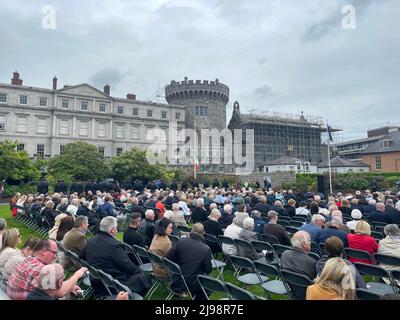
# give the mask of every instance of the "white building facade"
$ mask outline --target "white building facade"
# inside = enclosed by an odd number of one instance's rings
[[[134,94],[128,94],[126,98],[118,98],[110,96],[110,87],[106,85],[103,92],[86,83],[57,89],[57,79],[53,78],[53,89],[47,89],[23,86],[18,73],[14,73],[12,84],[0,84],[0,141],[9,140],[18,141],[18,150],[26,150],[31,158],[40,157],[48,158],[60,154],[66,144],[76,141],[83,141],[97,146],[100,154],[107,158],[119,155],[122,151],[137,147],[146,150],[155,142],[153,135],[154,129],[162,130],[166,133],[164,139],[168,139],[168,129],[171,122],[176,122],[178,131],[185,127],[185,107],[176,105],[138,101]]]

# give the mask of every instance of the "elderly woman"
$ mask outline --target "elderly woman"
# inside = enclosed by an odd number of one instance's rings
[[[372,256],[378,249],[378,245],[375,239],[371,235],[371,230],[370,225],[365,221],[361,220],[357,222],[355,230],[355,234],[348,234],[347,237],[349,248],[354,249],[361,250],[369,252]],[[349,261],[353,262],[360,262],[370,264],[374,263],[370,260],[366,260],[351,258],[350,256]]]
[[[347,222],[346,224],[348,228],[352,231],[354,231],[356,227],[356,225],[362,218],[362,214],[360,210],[358,209],[353,209],[351,212],[351,216],[353,220]]]
[[[62,198],[60,204],[56,207],[56,211],[57,210],[61,212],[66,212],[69,204],[68,198]]]
[[[47,218],[47,219],[50,224],[50,226],[53,226],[55,223],[56,213],[54,209],[54,202],[51,200],[50,200],[46,202],[45,206],[41,211],[41,215]]]
[[[243,224],[243,227],[239,235],[239,239],[249,241],[255,240],[259,240],[257,234],[253,231],[254,229],[254,219],[249,217],[246,217],[243,221],[242,226]],[[254,260],[258,259],[264,256],[263,253],[257,253],[257,255],[247,249],[243,248],[240,246],[238,246],[238,255]]]
[[[386,237],[379,241],[378,252],[380,254],[397,257],[400,258],[400,230],[396,224],[390,224],[385,226],[384,231]],[[400,271],[400,266],[394,266],[383,264],[378,265],[388,271],[396,270]]]
[[[79,198],[73,198],[71,201],[70,205],[67,208],[67,213],[73,216],[76,216],[76,213],[80,205],[80,201]]]
[[[21,238],[18,229],[14,228],[9,228],[11,229],[6,229],[3,235],[2,240],[2,249],[0,252],[0,274],[3,274],[4,269],[6,262],[12,258],[13,256],[17,256],[20,255],[20,251],[17,248],[18,244],[22,243],[21,242]]]
[[[233,239],[238,239],[242,230],[243,226],[243,220],[248,217],[249,217],[247,213],[241,212],[237,212],[235,217],[232,222],[232,224],[228,225],[224,232],[224,235]],[[236,246],[232,245],[224,244],[222,244],[222,249],[224,253],[224,254],[231,255],[236,255],[237,251]]]

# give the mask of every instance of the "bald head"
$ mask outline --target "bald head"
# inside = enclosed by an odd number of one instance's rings
[[[204,235],[204,225],[200,223],[195,223],[192,228],[191,231],[191,233],[196,234],[202,236]]]

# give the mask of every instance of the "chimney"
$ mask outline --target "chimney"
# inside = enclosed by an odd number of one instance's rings
[[[106,95],[110,95],[110,86],[107,84],[106,84],[103,89],[103,91]]]
[[[136,95],[131,93],[130,93],[128,94],[127,94],[126,98],[130,100],[136,100]]]
[[[22,86],[23,81],[24,80],[20,79],[20,75],[19,74],[16,70],[13,74],[13,78],[11,80],[11,84],[13,85],[17,85]]]
[[[55,75],[53,78],[53,90],[57,90],[57,78]]]

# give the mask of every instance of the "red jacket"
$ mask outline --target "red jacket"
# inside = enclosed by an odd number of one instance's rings
[[[349,248],[354,249],[367,251],[368,252],[373,256],[375,252],[377,252],[378,248],[378,245],[376,241],[373,237],[367,235],[353,234],[348,234],[347,236],[348,240]],[[364,260],[352,258],[347,259],[353,263],[356,262],[360,262],[369,264],[373,264],[372,261],[368,260]]]

